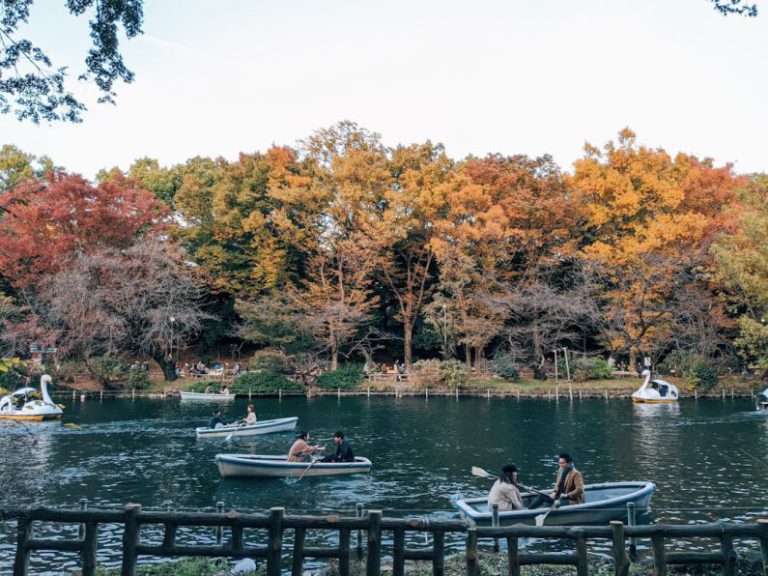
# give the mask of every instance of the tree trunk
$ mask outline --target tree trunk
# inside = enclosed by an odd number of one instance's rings
[[[412,347],[413,331],[413,327],[412,323],[406,322],[403,324],[404,330],[404,361],[407,371],[411,372],[410,371],[412,364]]]
[[[159,365],[163,372],[164,380],[168,382],[173,381],[177,379],[176,368],[176,363],[172,360],[167,360],[166,356],[161,352],[152,353],[153,360]]]
[[[338,342],[333,338],[331,345],[331,370],[334,371],[338,369]]]
[[[637,372],[637,351],[633,346],[629,350],[629,372]]]
[[[471,357],[471,347],[469,344],[465,344],[465,361],[467,368],[467,369],[471,369],[472,364]]]

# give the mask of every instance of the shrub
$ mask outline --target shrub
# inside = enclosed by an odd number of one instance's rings
[[[148,388],[150,384],[150,380],[148,372],[140,367],[136,366],[128,370],[127,385],[129,388],[142,389]]]
[[[494,371],[498,376],[506,380],[516,382],[520,380],[520,375],[515,358],[510,354],[506,352],[503,352],[496,354],[492,363]]]
[[[363,366],[359,364],[346,364],[336,370],[325,372],[317,377],[316,380],[318,387],[325,389],[337,389],[350,390],[355,388],[364,380]]]
[[[440,368],[440,375],[442,380],[451,390],[455,390],[467,384],[469,380],[469,372],[465,364],[457,360],[448,360],[441,363]]]
[[[416,361],[412,366],[411,373],[415,380],[425,387],[437,387],[444,384],[440,371],[441,361],[434,359]]]
[[[129,380],[130,373],[134,371],[128,363],[121,358],[107,354],[103,356],[91,358],[86,363],[88,370],[99,382],[106,389],[119,389],[124,387]]]
[[[716,387],[719,375],[717,368],[701,363],[695,366],[684,374],[687,384],[704,391],[710,390]]]
[[[575,357],[570,368],[574,381],[581,382],[592,380],[609,379],[613,377],[613,369],[603,357],[593,357],[589,358],[581,357]]]
[[[304,387],[300,384],[289,380],[282,374],[271,371],[261,370],[263,371],[243,374],[236,377],[233,384],[229,389],[233,393],[247,394],[249,391],[255,393],[277,393],[281,390],[284,392],[304,392]]]
[[[17,358],[0,358],[0,389],[11,391],[26,384],[31,373],[26,363]]]
[[[249,370],[264,370],[284,374],[289,374],[293,371],[290,358],[279,350],[266,349],[255,352],[248,363]]]

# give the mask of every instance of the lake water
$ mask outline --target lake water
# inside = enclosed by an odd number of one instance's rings
[[[624,480],[651,480],[656,484],[651,521],[669,523],[699,523],[723,519],[744,522],[768,515],[768,412],[756,412],[751,400],[685,400],[676,405],[636,405],[622,400],[553,400],[327,397],[312,398],[254,399],[259,420],[298,415],[300,427],[333,450],[333,432],[343,429],[357,454],[373,460],[373,474],[351,477],[260,480],[221,479],[213,459],[218,452],[285,454],[294,438],[293,432],[230,440],[196,440],[193,427],[206,425],[212,410],[211,404],[147,399],[74,402],[66,406],[64,422],[78,423],[79,432],[58,422],[36,424],[0,423],[4,459],[0,463],[0,506],[76,506],[83,497],[94,507],[119,507],[130,501],[152,508],[211,509],[223,501],[225,508],[246,512],[263,511],[272,506],[285,506],[289,513],[353,513],[356,502],[392,515],[456,517],[449,501],[456,496],[485,495],[491,483],[469,474],[473,464],[494,472],[509,462],[518,464],[520,482],[542,488],[552,485],[559,451],[570,451],[588,483]],[[13,534],[10,525],[0,528],[0,574],[9,573],[13,555]],[[248,400],[239,399],[222,408],[227,420],[244,417]],[[106,532],[101,539],[108,550],[119,542],[119,535]],[[54,556],[37,555],[33,563],[54,562]],[[76,567],[75,559],[56,557],[56,562]],[[114,561],[115,554],[106,552],[106,561]]]

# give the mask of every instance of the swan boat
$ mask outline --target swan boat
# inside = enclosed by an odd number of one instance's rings
[[[758,410],[768,410],[768,387],[766,389],[759,393],[758,392],[756,406]]]
[[[318,459],[308,462],[287,462],[287,456],[239,454],[218,454],[215,459],[220,473],[222,477],[244,477],[261,478],[327,476],[366,473],[370,472],[373,463],[369,459],[357,456],[353,462],[322,462]]]
[[[664,403],[677,402],[679,395],[677,387],[670,383],[660,379],[651,380],[651,372],[645,369],[642,374],[645,378],[641,387],[631,395],[632,401],[638,403]]]
[[[227,402],[235,399],[235,394],[229,393],[216,393],[212,392],[208,393],[202,392],[180,391],[181,400],[190,401],[216,401]]]
[[[260,421],[252,425],[227,425],[214,428],[204,427],[200,427],[196,428],[196,434],[198,439],[203,438],[219,438],[226,437],[231,435],[236,437],[257,435],[292,430],[296,428],[298,417],[287,417],[284,418]]]
[[[32,421],[40,421],[61,418],[63,412],[62,407],[54,403],[50,397],[46,386],[52,382],[51,375],[43,374],[40,380],[40,391],[32,387],[24,387],[0,398],[0,419],[5,420]]]
[[[612,482],[585,486],[585,503],[564,505],[551,511],[548,504],[532,509],[525,508],[520,510],[502,511],[498,512],[500,525],[509,525],[518,523],[536,525],[536,516],[546,514],[545,525],[574,525],[603,523],[627,517],[627,503],[633,503],[638,511],[647,509],[656,485],[647,481],[635,481],[633,482]],[[487,504],[487,496],[461,499],[452,502],[462,517],[476,524],[488,525],[492,524],[492,514]],[[537,494],[533,492],[523,492],[521,495],[525,506],[529,505]]]

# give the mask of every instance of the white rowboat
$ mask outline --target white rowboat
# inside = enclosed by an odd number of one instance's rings
[[[766,389],[759,393],[758,392],[756,406],[758,410],[768,410],[768,387]]]
[[[236,394],[229,393],[225,394],[219,393],[212,393],[184,391],[180,391],[181,399],[187,401],[210,401],[225,402],[234,400]]]
[[[655,486],[652,482],[638,481],[634,482],[612,482],[585,486],[585,503],[564,505],[551,511],[548,504],[532,509],[525,509],[499,512],[499,525],[509,525],[518,523],[536,525],[536,516],[549,512],[546,517],[545,525],[574,525],[604,523],[627,516],[627,503],[634,503],[636,510],[640,511],[648,508]],[[492,514],[487,505],[487,496],[475,498],[459,499],[452,504],[459,509],[461,515],[477,524],[492,524]],[[523,492],[523,504],[528,506],[536,494],[531,492]]]
[[[203,438],[222,438],[231,435],[237,437],[258,435],[292,430],[296,428],[298,417],[287,417],[284,418],[260,421],[252,425],[228,425],[215,428],[203,427],[196,428],[196,434],[198,439]]]
[[[287,456],[238,454],[217,454],[216,461],[221,477],[245,477],[262,478],[323,476],[357,474],[370,472],[372,464],[368,458],[357,457],[354,462],[322,462],[318,459],[312,462],[287,462]]]

